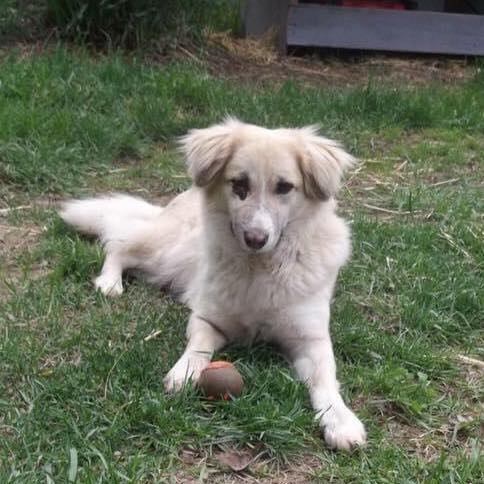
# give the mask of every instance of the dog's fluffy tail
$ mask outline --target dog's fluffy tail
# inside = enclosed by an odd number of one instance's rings
[[[152,220],[160,215],[162,209],[140,199],[127,195],[118,194],[107,197],[65,201],[58,212],[64,221],[81,232],[96,236],[104,242],[114,237],[123,236],[123,232],[132,230],[134,225]]]

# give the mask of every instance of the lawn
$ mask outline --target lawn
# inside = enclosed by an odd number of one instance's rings
[[[220,455],[237,449],[254,457],[244,477],[253,482],[373,482],[478,483],[484,479],[482,451],[483,344],[482,331],[484,284],[483,215],[484,74],[476,65],[469,79],[458,83],[387,84],[370,80],[352,85],[320,86],[295,79],[282,82],[241,84],[212,75],[202,61],[174,61],[157,64],[133,55],[104,55],[55,45],[39,49],[13,48],[0,59],[0,447],[0,482],[187,482],[191,477],[206,482],[229,482],[237,477],[222,466]],[[349,176],[340,197],[340,212],[351,221],[354,238],[353,258],[341,274],[333,304],[332,331],[343,394],[368,427],[369,446],[350,454],[329,452],[324,446],[304,389],[281,358],[270,347],[230,348],[217,356],[236,362],[248,385],[242,397],[232,402],[208,402],[190,388],[178,395],[165,395],[161,379],[182,352],[187,311],[155,288],[131,280],[124,295],[114,301],[94,292],[91,281],[103,262],[99,246],[69,230],[56,215],[52,200],[116,190],[134,193],[160,203],[190,184],[172,140],[192,127],[204,127],[228,114],[269,126],[296,126],[319,123],[324,134],[341,140],[362,162]]]

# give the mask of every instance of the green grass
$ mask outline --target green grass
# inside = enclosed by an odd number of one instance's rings
[[[55,39],[63,39],[83,45],[110,50],[122,48],[149,50],[165,54],[180,44],[202,44],[204,31],[219,31],[236,32],[240,30],[240,0],[41,0],[2,0],[0,12],[0,54],[6,42],[10,47],[17,42],[36,41],[46,42],[46,38]]]
[[[105,0],[101,2],[89,0],[47,0],[48,8],[47,18],[58,30],[62,36],[74,40],[111,47],[146,47],[152,44],[164,46],[201,37],[204,28],[226,31],[237,31],[240,23],[239,16],[240,1],[236,0],[125,0]]]
[[[2,61],[0,100],[0,178],[37,193],[73,191],[86,182],[86,173],[111,166],[113,160],[135,159],[157,154],[157,143],[165,143],[193,126],[203,126],[219,120],[228,113],[239,116],[244,120],[271,126],[319,123],[328,135],[340,137],[359,155],[364,155],[368,138],[380,132],[393,129],[404,142],[405,130],[444,130],[457,139],[456,146],[444,148],[458,151],[455,163],[464,163],[460,133],[478,133],[484,131],[484,77],[476,75],[476,80],[458,89],[433,86],[417,90],[372,86],[341,90],[300,89],[296,84],[286,83],[276,89],[267,87],[254,91],[211,78],[204,70],[187,64],[174,64],[161,69],[144,65],[134,60],[127,61],[120,55],[93,59],[84,52],[71,53],[59,47],[50,55],[34,55],[26,59],[13,55]],[[478,139],[476,149],[483,147]]]
[[[471,82],[455,86],[395,87],[369,85],[365,87],[319,89],[288,83],[275,87],[243,87],[209,76],[201,67],[177,63],[159,67],[119,55],[94,57],[59,47],[35,56],[8,55],[0,64],[0,192],[2,207],[29,203],[46,194],[57,196],[79,195],[115,189],[134,192],[153,198],[183,189],[188,183],[171,140],[192,127],[202,127],[230,113],[248,121],[274,126],[320,123],[325,133],[341,140],[364,161],[341,195],[342,212],[352,221],[354,240],[353,260],[341,273],[333,307],[332,330],[343,392],[369,427],[369,446],[349,456],[326,451],[313,418],[305,388],[295,381],[285,362],[270,347],[230,348],[220,356],[237,362],[247,382],[247,391],[236,402],[206,402],[192,388],[173,396],[164,394],[161,379],[182,351],[187,310],[141,282],[129,281],[125,295],[113,301],[94,293],[90,281],[103,263],[100,247],[68,230],[50,209],[17,210],[0,219],[0,233],[7,233],[4,256],[0,261],[0,278],[8,281],[0,290],[0,482],[68,482],[69,478],[82,482],[157,482],[179,472],[198,477],[202,467],[182,461],[182,449],[191,449],[203,458],[223,447],[249,448],[272,462],[254,471],[258,480],[277,472],[277,466],[311,453],[319,464],[311,471],[315,481],[358,482],[479,482],[484,476],[480,446],[482,372],[457,360],[458,353],[484,359],[482,344],[483,293],[482,152],[484,145],[484,79],[479,72]],[[163,333],[148,342],[143,339],[157,329]]]

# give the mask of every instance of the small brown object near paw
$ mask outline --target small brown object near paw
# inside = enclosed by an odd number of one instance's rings
[[[202,371],[198,383],[199,387],[207,398],[212,399],[219,399],[228,400],[231,398],[237,397],[241,394],[244,387],[244,382],[242,377],[238,371],[232,363],[225,361],[213,361]]]

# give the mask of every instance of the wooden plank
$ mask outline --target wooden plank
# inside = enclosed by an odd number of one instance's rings
[[[307,4],[307,5],[290,6],[288,14],[287,41],[288,45],[355,49],[467,55],[484,55],[484,16],[423,11],[409,11],[338,7]]]
[[[417,4],[417,5],[416,9],[420,10],[431,11],[438,11],[443,12],[445,7],[445,4],[446,0],[416,0]]]

